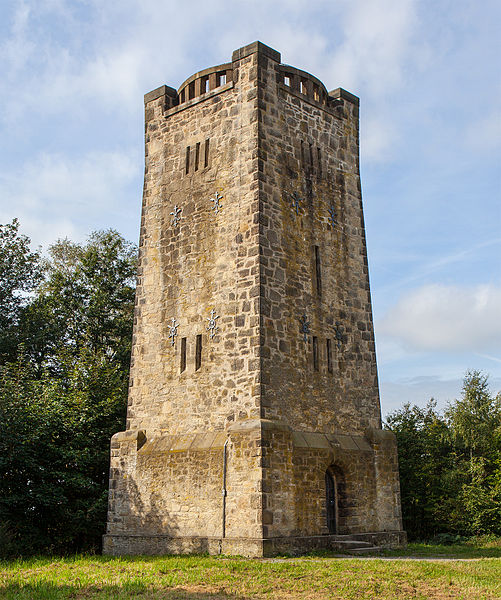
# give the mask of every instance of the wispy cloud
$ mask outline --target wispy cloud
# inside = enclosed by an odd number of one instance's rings
[[[78,240],[92,229],[97,229],[103,221],[112,224],[120,220],[123,209],[123,197],[125,187],[130,184],[140,166],[136,158],[116,152],[96,152],[72,158],[56,154],[42,154],[30,160],[15,172],[0,172],[0,196],[5,200],[0,207],[0,222],[10,221],[14,217],[19,217],[24,232],[28,234],[36,244],[46,245],[59,237],[68,236]]]
[[[460,352],[468,351],[479,353],[493,351],[501,352],[501,288],[490,285],[482,285],[471,287],[436,285],[426,285],[406,293],[386,314],[377,324],[378,335],[387,336],[400,342],[406,348],[413,350]]]

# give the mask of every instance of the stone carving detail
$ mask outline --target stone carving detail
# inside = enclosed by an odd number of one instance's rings
[[[177,333],[177,329],[179,325],[179,324],[174,317],[171,319],[171,323],[169,326],[169,334],[168,336],[171,340],[171,344],[173,347],[175,343],[175,339],[178,334]]]
[[[304,342],[307,342],[308,338],[307,337],[310,332],[310,322],[308,319],[306,314],[303,314],[303,315],[300,320],[300,332],[303,333]]]
[[[222,209],[222,205],[220,201],[220,200],[224,197],[218,193],[217,190],[213,198],[211,198],[211,202],[215,203],[214,204],[213,209],[216,215],[219,213],[220,209]]]
[[[173,216],[171,223],[173,227],[177,227],[179,223],[181,218],[180,214],[181,214],[182,209],[176,205],[175,204],[174,209],[171,213],[169,214]]]
[[[291,193],[291,206],[296,215],[299,215],[299,211],[301,199],[298,193],[294,191],[294,192]]]
[[[210,315],[207,320],[208,320],[209,324],[208,323],[207,329],[210,333],[209,334],[212,340],[215,336],[219,328],[216,321],[219,317],[216,313],[215,309],[212,309]]]
[[[343,333],[343,328],[340,323],[336,320],[335,327],[335,337],[337,341],[337,345],[340,349],[343,342],[344,342]]]
[[[334,206],[331,205],[328,209],[329,215],[329,222],[334,230],[337,224],[336,212]]]

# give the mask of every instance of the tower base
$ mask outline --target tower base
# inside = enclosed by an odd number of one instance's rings
[[[112,556],[129,555],[173,555],[207,553],[211,555],[237,555],[251,558],[270,557],[283,554],[296,556],[319,550],[346,551],[357,548],[360,542],[383,548],[397,548],[406,546],[407,539],[405,531],[390,531],[348,535],[326,535],[270,538],[253,538],[183,537],[171,537],[163,535],[103,535],[103,554]]]

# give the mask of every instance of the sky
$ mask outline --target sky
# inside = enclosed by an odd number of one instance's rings
[[[19,218],[22,232],[43,249],[61,237],[83,242],[91,231],[113,227],[134,243],[138,241],[144,161],[143,94],[164,84],[177,87],[194,72],[231,60],[232,51],[258,39],[281,52],[283,62],[315,74],[330,90],[341,86],[361,98],[361,172],[382,407],[385,415],[408,402],[423,406],[433,396],[441,409],[460,395],[463,376],[470,368],[489,373],[492,393],[501,390],[501,174],[501,3],[497,0],[210,0],[2,0],[0,8],[0,224]]]

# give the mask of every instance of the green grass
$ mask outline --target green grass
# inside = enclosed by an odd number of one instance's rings
[[[462,542],[448,545],[434,544],[430,542],[414,543],[409,543],[405,550],[399,550],[385,551],[383,556],[402,556],[449,558],[501,558],[501,538],[487,536],[475,538]]]
[[[131,599],[198,600],[290,599],[319,600],[327,599],[380,600],[436,599],[493,600],[501,598],[501,558],[483,558],[471,561],[457,560],[397,560],[320,557],[316,556],[275,560],[256,560],[239,558],[198,556],[118,558],[95,556],[77,556],[69,558],[38,558],[0,563],[0,599],[21,600],[100,599],[127,600]],[[432,548],[447,548],[449,557],[455,546],[445,547],[413,544],[405,554],[429,556]],[[461,559],[466,557],[462,550],[456,553]]]

